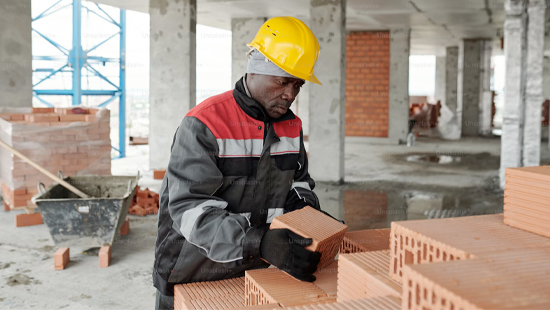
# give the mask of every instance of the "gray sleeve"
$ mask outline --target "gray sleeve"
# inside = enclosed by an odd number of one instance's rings
[[[295,170],[294,180],[292,184],[291,189],[297,187],[312,191],[315,186],[315,182],[310,176],[308,170],[308,159],[303,140],[303,133],[301,129],[300,134],[300,149],[298,163],[298,167],[296,171]]]
[[[176,228],[188,242],[199,248],[201,252],[211,260],[222,263],[243,259],[243,243],[248,232],[251,228],[247,218],[241,215],[231,213],[225,210],[228,203],[220,198],[212,195],[222,186],[223,176],[216,163],[216,156],[218,152],[218,147],[215,137],[205,124],[195,117],[185,117],[177,131],[172,147],[170,159],[166,173],[169,193],[168,210]]]

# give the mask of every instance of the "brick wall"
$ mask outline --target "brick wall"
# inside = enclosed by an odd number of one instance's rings
[[[345,212],[344,219],[345,223],[348,227],[348,231],[353,231],[367,229],[377,229],[386,228],[387,216],[387,195],[385,192],[371,191],[353,191],[349,190],[344,192],[344,198]]]
[[[346,73],[346,136],[375,137],[388,137],[389,109],[389,86],[390,46],[389,31],[379,31],[373,32],[363,31],[361,32],[351,32],[347,35],[346,52],[346,60],[347,64]]]

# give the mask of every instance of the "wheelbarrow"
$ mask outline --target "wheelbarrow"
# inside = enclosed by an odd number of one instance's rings
[[[66,247],[58,250],[54,259],[60,258],[61,264],[56,259],[56,269],[63,269],[69,260],[68,247],[101,247],[99,254],[101,267],[107,267],[110,260],[110,248],[126,220],[129,208],[136,191],[139,175],[135,176],[73,176],[64,178],[59,171],[59,178],[90,196],[83,199],[61,184],[55,183],[46,190],[42,183],[38,183],[39,193],[33,199],[41,214],[44,222],[47,226],[56,245]],[[104,260],[102,265],[102,253],[108,256]]]

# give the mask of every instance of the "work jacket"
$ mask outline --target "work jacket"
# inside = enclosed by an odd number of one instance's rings
[[[273,218],[306,205],[319,208],[318,201],[312,191],[315,185],[308,172],[308,161],[304,147],[301,120],[290,110],[280,118],[271,119],[261,104],[248,96],[242,78],[236,84],[234,89],[209,98],[189,111],[177,130],[172,144],[170,160],[161,186],[158,227],[153,274],[154,285],[163,295],[173,295],[173,284],[218,280],[242,276],[247,269],[265,268],[269,265],[260,259],[260,241]]]

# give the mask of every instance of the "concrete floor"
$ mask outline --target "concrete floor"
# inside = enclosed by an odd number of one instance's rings
[[[415,147],[353,143],[346,143],[346,185],[318,184],[316,190],[323,208],[335,216],[345,220],[352,230],[386,227],[394,220],[458,216],[502,212],[502,192],[497,187],[500,145],[500,140],[496,138],[472,138],[453,142],[430,139],[418,139]],[[112,262],[110,267],[99,269],[98,257],[83,254],[84,249],[71,248],[71,260],[66,270],[54,271],[53,258],[56,248],[50,236],[46,225],[18,228],[14,228],[14,214],[22,211],[0,212],[0,309],[153,309],[155,291],[151,280],[156,232],[156,217],[151,215],[146,217],[130,216],[130,234],[119,238],[112,247]],[[156,190],[160,189],[160,181],[152,179],[152,172],[148,171],[147,145],[128,148],[128,158],[113,161],[112,172],[116,175],[135,175],[137,169],[143,176],[139,184]],[[407,157],[413,155],[422,156],[427,153],[434,155],[457,156],[461,161],[447,164],[408,162]],[[544,143],[542,157],[545,164],[550,162],[549,146]]]

